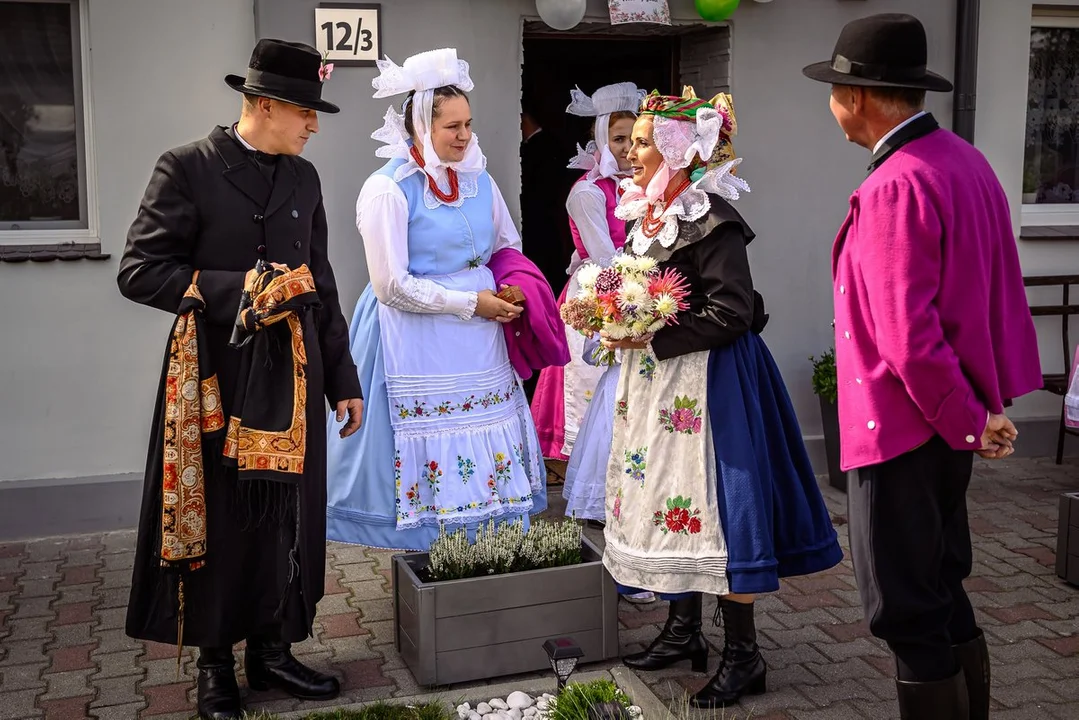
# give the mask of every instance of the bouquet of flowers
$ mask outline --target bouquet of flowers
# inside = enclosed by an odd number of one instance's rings
[[[668,324],[676,324],[678,312],[688,309],[687,298],[689,291],[685,278],[672,269],[661,271],[655,260],[649,257],[620,254],[615,256],[611,266],[602,268],[592,263],[586,263],[578,271],[577,278],[580,289],[574,297],[568,299],[559,311],[567,325],[588,336],[602,330],[613,340],[627,339],[641,341]],[[613,365],[614,353],[601,348],[596,351],[606,353],[598,361]]]

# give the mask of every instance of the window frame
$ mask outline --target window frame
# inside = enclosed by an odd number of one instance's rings
[[[1079,226],[1079,203],[1032,204],[1024,203],[1021,198],[1020,203],[1020,227],[1059,226]],[[1064,7],[1054,8],[1034,8],[1029,28],[1062,28],[1079,29],[1079,9]],[[1030,62],[1030,50],[1028,37],[1028,59],[1027,80],[1029,84]],[[1024,124],[1027,117],[1024,113]]]
[[[75,64],[75,101],[81,112],[76,111],[76,147],[83,165],[80,181],[80,194],[84,194],[86,228],[43,228],[15,230],[0,226],[0,246],[12,246],[69,243],[94,243],[100,241],[100,226],[97,189],[96,161],[94,147],[90,55],[90,44],[88,0],[0,0],[0,3],[15,2],[66,4],[70,5],[73,26],[72,39],[77,44],[73,57]]]

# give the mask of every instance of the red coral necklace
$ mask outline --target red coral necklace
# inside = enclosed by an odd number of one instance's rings
[[[662,217],[662,209],[657,213],[656,209],[659,203],[649,205],[646,214],[641,221],[642,231],[647,238],[654,238],[664,226],[665,222]],[[665,193],[663,204],[664,209],[669,207],[670,203],[687,189],[691,184],[690,178],[686,178],[677,186],[673,192]]]
[[[425,172],[429,187],[435,196],[443,203],[452,203],[457,201],[459,197],[459,182],[457,172],[451,168],[447,168],[447,174],[450,187],[450,193],[445,193],[439,188],[433,177]],[[425,168],[425,163],[417,148],[413,145],[410,150],[412,157],[421,169]]]

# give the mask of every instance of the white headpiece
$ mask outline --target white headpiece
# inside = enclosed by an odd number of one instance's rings
[[[486,167],[486,160],[479,147],[477,136],[473,133],[462,162],[444,164],[434,150],[431,140],[434,92],[439,87],[454,86],[467,93],[474,88],[467,61],[459,60],[455,49],[447,48],[423,52],[410,57],[400,67],[387,57],[376,62],[380,75],[372,80],[375,99],[414,92],[411,105],[412,123],[423,153],[425,172],[437,181],[443,173],[438,169],[452,166],[461,176],[461,198],[475,196],[468,194],[475,182],[463,175],[481,172]],[[386,145],[375,151],[377,156],[387,158],[410,158],[409,137],[405,128],[404,115],[391,106],[384,115],[384,126],[370,136]],[[419,168],[400,168],[398,174],[405,177]],[[425,193],[429,205],[434,193]]]
[[[578,153],[569,163],[568,168],[588,170],[590,180],[600,177],[608,178],[618,174],[618,163],[608,148],[610,115],[616,112],[638,112],[642,99],[647,95],[645,91],[636,87],[634,83],[624,82],[601,87],[590,97],[578,88],[571,91],[571,102],[567,108],[567,113],[585,117],[595,117],[594,141],[590,141],[585,148],[578,147]]]

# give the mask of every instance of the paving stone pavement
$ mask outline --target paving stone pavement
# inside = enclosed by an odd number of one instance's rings
[[[182,677],[177,679],[176,648],[128,639],[122,630],[133,556],[133,531],[0,544],[0,720],[97,718],[101,720],[178,720],[191,717],[194,688],[194,652],[185,649]],[[1057,466],[1044,459],[1020,459],[991,464],[979,462],[969,495],[975,566],[968,588],[989,642],[993,663],[992,716],[1000,720],[1079,719],[1079,590],[1060,581],[1053,570],[1059,493],[1079,489],[1079,462]],[[849,559],[830,572],[784,582],[781,591],[757,600],[759,640],[769,667],[769,692],[728,710],[726,719],[794,720],[896,717],[892,658],[863,624]],[[332,705],[422,693],[392,645],[389,552],[330,543],[326,595],[319,607],[314,636],[293,649],[305,662],[342,678],[343,696]],[[620,603],[622,651],[635,652],[655,637],[666,616],[666,605],[637,606]],[[679,667],[640,676],[658,696],[676,706],[708,678]],[[300,703],[278,694],[252,693],[249,707],[278,712],[300,709]],[[828,488],[824,494],[846,549],[845,495]],[[718,628],[706,630],[715,650],[711,664],[714,671],[722,641]],[[472,685],[445,689],[447,697],[464,696]],[[558,510],[559,486],[550,488],[554,515]],[[714,601],[706,602],[705,613],[710,617]]]

